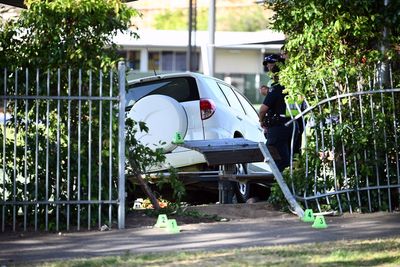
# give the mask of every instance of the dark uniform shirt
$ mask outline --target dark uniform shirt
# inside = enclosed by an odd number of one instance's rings
[[[285,94],[283,93],[284,87],[278,83],[273,83],[271,86],[269,93],[268,93],[263,102],[263,104],[269,107],[268,114],[282,114],[284,115],[286,111],[286,107],[285,100],[284,101]]]
[[[291,139],[292,127],[287,127],[283,124],[285,119],[281,116],[285,116],[286,109],[285,98],[284,100],[285,94],[283,94],[284,87],[277,83],[271,84],[271,90],[266,97],[263,102],[263,104],[269,107],[267,117],[273,118],[277,118],[277,121],[271,120],[269,123],[267,135],[267,143],[268,149],[275,149],[279,157],[275,157],[274,160],[279,170],[279,171],[283,171],[285,167],[289,166],[290,160],[290,155],[289,144]]]

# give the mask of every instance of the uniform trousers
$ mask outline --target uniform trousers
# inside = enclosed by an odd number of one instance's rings
[[[280,172],[290,165],[290,143],[292,135],[293,129],[293,123],[287,126],[283,125],[276,125],[268,128],[266,145],[275,147],[278,153],[279,153],[280,159],[276,159],[275,162]]]

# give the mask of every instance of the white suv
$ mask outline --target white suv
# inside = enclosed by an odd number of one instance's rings
[[[199,152],[178,146],[171,142],[178,131],[184,140],[200,140],[242,137],[246,139],[258,142],[265,142],[263,131],[259,124],[257,112],[249,101],[232,86],[221,80],[197,73],[187,72],[148,77],[130,81],[127,96],[126,109],[129,117],[136,121],[144,121],[149,129],[148,133],[140,132],[135,136],[141,143],[153,148],[162,147],[166,154],[166,164],[158,170],[168,169],[171,165],[181,171],[208,171],[218,166],[207,166],[204,156]],[[250,192],[250,185],[245,183],[237,183],[237,201],[246,201]],[[237,172],[252,172],[252,164],[238,165]],[[253,170],[260,171],[253,166]]]

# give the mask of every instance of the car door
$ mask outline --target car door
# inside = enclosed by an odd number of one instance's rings
[[[235,91],[235,93],[239,100],[244,110],[246,115],[245,119],[250,126],[249,127],[245,129],[245,134],[247,139],[251,140],[264,142],[265,140],[264,131],[260,126],[258,113],[252,104],[242,95],[239,92]]]
[[[254,139],[255,136],[252,136],[251,132],[256,129],[253,124],[251,124],[242,105],[239,100],[233,88],[224,83],[218,82],[218,86],[220,87],[228,101],[230,108],[231,115],[232,121],[231,120],[232,132],[239,131],[245,138]]]

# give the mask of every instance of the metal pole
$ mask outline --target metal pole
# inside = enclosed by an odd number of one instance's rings
[[[384,87],[389,85],[389,71],[388,62],[386,61],[382,61],[378,69],[379,69],[378,76],[379,74],[378,80],[378,84],[380,88],[381,89],[385,88]],[[383,55],[386,52],[387,48],[387,44],[388,30],[386,26],[386,22],[385,22],[382,34],[382,38],[381,45],[380,49]],[[390,0],[384,0],[384,13],[386,13]]]
[[[118,129],[119,129],[118,135],[119,135],[118,149],[119,161],[118,165],[119,173],[118,187],[119,187],[118,222],[118,229],[125,229],[125,80],[125,63],[120,61],[118,65],[119,83],[119,125]]]
[[[98,150],[99,148],[98,163],[99,168],[98,179],[99,183],[98,184],[98,200],[101,201],[102,199],[102,165],[103,167],[102,160],[102,138],[103,134],[102,129],[103,126],[102,123],[103,118],[102,113],[103,105],[101,100],[99,103],[99,135]],[[103,97],[102,91],[103,85],[103,75],[101,70],[100,69],[99,78],[99,97]],[[102,205],[103,204],[99,203],[98,208],[98,228],[101,228],[101,215]]]
[[[215,73],[215,54],[214,56],[215,48],[215,25],[216,5],[216,0],[210,0],[209,17],[208,29],[209,31],[209,56],[208,60],[209,66],[209,75],[214,77]]]
[[[78,146],[77,164],[78,168],[77,173],[77,197],[78,201],[77,210],[77,229],[79,232],[80,228],[81,205],[81,203],[80,205],[81,197],[81,153],[80,155],[81,149],[81,134],[82,122],[80,118],[82,118],[82,102],[80,99],[78,102],[78,131],[77,129],[78,135],[78,143],[77,148]],[[78,84],[78,96],[81,97],[82,95],[82,69],[79,69],[78,75],[79,79]]]
[[[269,165],[274,176],[284,195],[290,206],[301,219],[304,215],[304,211],[301,207],[296,201],[295,197],[292,194],[283,178],[281,173],[275,163],[268,149],[264,143],[260,141],[259,146],[260,150],[264,156],[265,160]]]
[[[186,69],[189,71],[191,71],[192,61],[192,32],[193,18],[192,7],[193,3],[191,2],[194,0],[189,0],[189,11],[188,30],[188,47],[186,59],[186,65],[187,63]]]
[[[89,201],[90,201],[92,197],[92,193],[91,189],[92,185],[92,172],[91,168],[92,164],[92,100],[89,100],[89,112],[88,133],[88,183],[87,189],[89,191],[87,192],[88,196],[87,197]],[[89,70],[89,97],[92,97],[92,70]],[[90,231],[91,227],[91,205],[88,205],[88,228]]]

